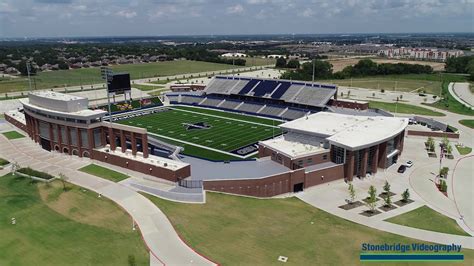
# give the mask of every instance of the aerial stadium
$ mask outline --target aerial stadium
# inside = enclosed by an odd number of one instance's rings
[[[27,132],[30,138],[49,151],[89,158],[153,176],[158,180],[185,184],[196,182],[204,189],[248,196],[267,197],[300,191],[312,186],[339,179],[350,181],[355,177],[363,178],[395,163],[403,150],[404,135],[409,119],[394,117],[377,109],[369,109],[366,103],[337,99],[337,86],[321,83],[233,76],[214,76],[204,89],[168,92],[159,99],[141,99],[137,109],[117,109],[109,116],[106,108],[90,108],[88,98],[47,91],[30,92],[27,99],[21,99],[23,108],[5,114],[8,121]],[[130,105],[138,101],[130,99]]]

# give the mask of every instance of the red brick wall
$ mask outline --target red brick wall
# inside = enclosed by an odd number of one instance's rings
[[[290,192],[293,192],[293,185],[300,183],[304,183],[305,188],[344,178],[344,172],[343,165],[339,165],[332,167],[307,173],[306,174],[304,169],[300,169],[293,171],[264,178],[258,179],[245,179],[223,180],[208,180],[203,182],[205,190],[221,192],[258,197],[269,197]],[[325,176],[322,180],[321,176]]]
[[[353,109],[367,110],[369,108],[368,103],[360,103],[345,101],[340,101],[332,99],[331,98],[327,105],[338,107],[348,108]]]
[[[313,186],[318,185],[336,180],[341,179],[344,177],[344,165],[338,165],[333,167],[332,167],[314,171],[306,173],[305,178],[305,188],[307,188]]]
[[[445,137],[450,138],[459,139],[459,135],[458,133],[446,132],[438,132],[424,131],[408,130],[407,133],[407,135],[419,136],[434,137]]]
[[[157,166],[144,163],[139,161],[133,160],[108,153],[92,150],[92,159],[108,163],[142,173],[154,176],[160,178],[175,182],[179,180],[190,176],[190,165],[176,171],[175,171]]]
[[[7,121],[16,127],[26,132],[28,132],[26,124],[24,124],[18,121],[11,117],[7,114],[5,112],[4,116],[6,121]]]

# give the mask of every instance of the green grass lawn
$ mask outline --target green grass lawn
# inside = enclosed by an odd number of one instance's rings
[[[149,91],[159,89],[163,89],[166,87],[159,85],[154,85],[156,86],[147,85],[135,84],[133,85],[132,86],[132,87],[138,89],[142,91]]]
[[[439,112],[433,111],[429,109],[417,106],[404,103],[390,103],[374,101],[368,101],[369,103],[369,107],[372,108],[378,108],[386,111],[399,113],[412,114],[420,115],[435,116],[445,116],[444,114]]]
[[[17,139],[25,137],[25,136],[21,134],[16,131],[9,131],[7,132],[3,132],[2,134],[9,139]]]
[[[457,81],[459,80],[446,80],[448,81],[444,81],[442,86],[443,90],[444,98],[432,104],[425,104],[427,105],[451,112],[465,115],[474,116],[474,110],[471,110],[470,108],[459,102],[449,93],[449,89],[448,88],[449,82]]]
[[[148,132],[163,137],[169,137],[175,139],[177,142],[184,141],[226,152],[231,152],[237,149],[277,135],[281,134],[281,130],[270,125],[277,125],[281,122],[272,120],[238,114],[223,112],[200,108],[186,107],[176,106],[173,110],[165,111],[153,114],[120,121],[119,123],[133,126],[146,128]],[[228,155],[219,159],[220,153],[191,145],[185,145],[185,154],[208,158],[208,160],[211,153],[213,160],[218,160],[237,159]],[[187,124],[194,124],[201,122],[205,123],[211,128],[201,129],[186,129]],[[231,120],[238,119],[243,121]],[[261,123],[255,124],[248,122]]]
[[[118,182],[123,180],[129,178],[129,176],[125,174],[94,164],[90,164],[86,166],[79,169],[80,171],[93,175],[106,179],[110,180],[114,182]]]
[[[63,191],[61,182],[55,181],[49,184],[33,182],[29,179],[17,176],[6,175],[0,178],[0,248],[0,265],[128,265],[128,256],[134,256],[137,265],[149,265],[149,255],[138,230],[131,231],[131,217],[118,206],[104,197],[98,198],[96,193],[68,184],[69,191]],[[12,225],[11,220],[14,216],[16,224]]]
[[[437,212],[426,206],[423,206],[416,209],[406,213],[387,219],[386,221],[397,224],[421,229],[438,232],[457,235],[470,236],[452,219]]]
[[[465,120],[460,120],[459,123],[470,128],[473,128],[474,130],[474,120],[472,119],[463,119]]]
[[[230,69],[239,67],[226,64],[221,64],[197,61],[180,60],[182,61],[171,61],[137,64],[117,65],[110,67],[116,72],[130,72],[131,79],[135,79],[192,73],[210,71],[214,71]],[[41,72],[34,77],[37,89],[41,89],[77,85],[103,83],[100,74],[100,68],[82,68],[84,69],[65,70]],[[28,79],[24,77],[19,77],[21,78],[0,81],[0,93],[28,90]]]
[[[1,170],[4,168],[2,167],[10,163],[9,161],[2,158],[0,158],[0,170]]]
[[[471,147],[456,145],[455,146],[456,148],[461,155],[466,155],[470,153],[471,153],[472,149]]]
[[[388,243],[401,243],[405,244],[418,243],[422,241],[412,239],[384,232],[347,221],[313,207],[294,197],[282,199],[258,199],[207,192],[205,204],[185,204],[166,201],[153,196],[145,195],[150,199],[166,214],[178,232],[185,240],[194,249],[222,265],[279,265],[277,260],[280,255],[289,257],[286,265],[359,265],[359,254],[363,243],[379,244]],[[464,250],[466,264],[472,263],[474,259],[474,250]],[[399,265],[393,262],[389,265]]]
[[[445,80],[464,81],[465,77],[456,75],[439,73],[437,74],[407,74],[399,75],[375,76],[356,78],[351,79],[333,80],[321,80],[318,82],[323,82],[336,84],[340,86],[348,86],[365,88],[379,90],[383,89],[388,91],[419,92],[424,91],[431,94],[440,96],[442,88],[442,82]]]

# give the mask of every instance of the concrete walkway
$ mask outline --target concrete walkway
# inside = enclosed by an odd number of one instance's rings
[[[460,83],[456,82],[458,83],[450,83],[448,87],[450,94],[459,102],[470,107],[472,109],[474,109],[474,95],[471,91],[469,87],[470,87],[470,84],[466,82]]]
[[[395,224],[380,220],[385,217],[376,218],[378,215],[374,217],[366,217],[354,211],[347,211],[325,203],[329,200],[324,195],[326,191],[331,191],[334,184],[330,183],[324,186],[318,186],[308,189],[304,192],[298,194],[297,197],[309,204],[339,217],[365,226],[403,236],[425,241],[449,245],[454,244],[461,244],[463,248],[474,249],[474,238],[472,237],[460,236],[429,231]],[[401,207],[393,211],[389,211],[395,216],[411,209],[403,209],[406,207]],[[361,212],[368,207],[363,206],[357,211]],[[332,196],[334,201],[334,193],[331,192]],[[412,204],[407,204],[407,208]],[[343,201],[340,205],[344,205]]]
[[[101,194],[114,201],[130,214],[135,222],[139,227],[144,240],[154,258],[150,260],[151,265],[156,265],[158,260],[162,265],[213,265],[214,263],[200,255],[184,243],[176,232],[168,219],[160,209],[145,197],[129,188],[119,184],[91,175],[76,170],[89,164],[91,160],[55,153],[48,152],[41,149],[38,145],[27,138],[8,141],[3,135],[0,135],[0,157],[17,162],[22,166],[29,166],[37,170],[47,172],[54,175],[62,173],[69,177],[69,182],[96,192]]]

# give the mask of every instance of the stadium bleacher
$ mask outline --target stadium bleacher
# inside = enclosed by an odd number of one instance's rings
[[[224,100],[222,99],[216,98],[212,98],[206,97],[203,101],[199,103],[200,106],[215,107],[216,107]]]
[[[284,119],[291,120],[293,120],[302,117],[307,113],[306,111],[297,109],[289,108],[280,116]]]
[[[337,91],[337,87],[333,85],[308,82],[296,82],[285,80],[255,78],[235,76],[216,76],[209,83],[204,91],[200,91],[199,94],[181,93],[181,96],[168,96],[171,103],[177,103],[195,105],[234,111],[274,117],[279,117],[283,119],[290,120],[302,117],[309,112],[317,112],[327,108],[328,101],[334,96]]]
[[[259,114],[264,115],[276,117],[279,117],[279,114],[283,112],[286,108],[285,107],[281,107],[277,106],[266,105],[262,110],[260,110]]]
[[[241,102],[242,101],[238,101],[230,100],[226,99],[219,107],[219,108],[224,109],[232,110],[236,108]]]
[[[250,103],[244,102],[243,104],[239,106],[236,110],[244,112],[253,113],[258,113],[256,112],[264,106],[261,104]]]
[[[280,83],[276,82],[278,81],[267,80],[263,80],[252,90],[251,95],[254,96],[258,97],[262,97],[273,92]]]
[[[203,98],[198,96],[185,95],[181,95],[181,99],[180,103],[190,104],[195,105],[199,103],[199,102],[203,100]]]

